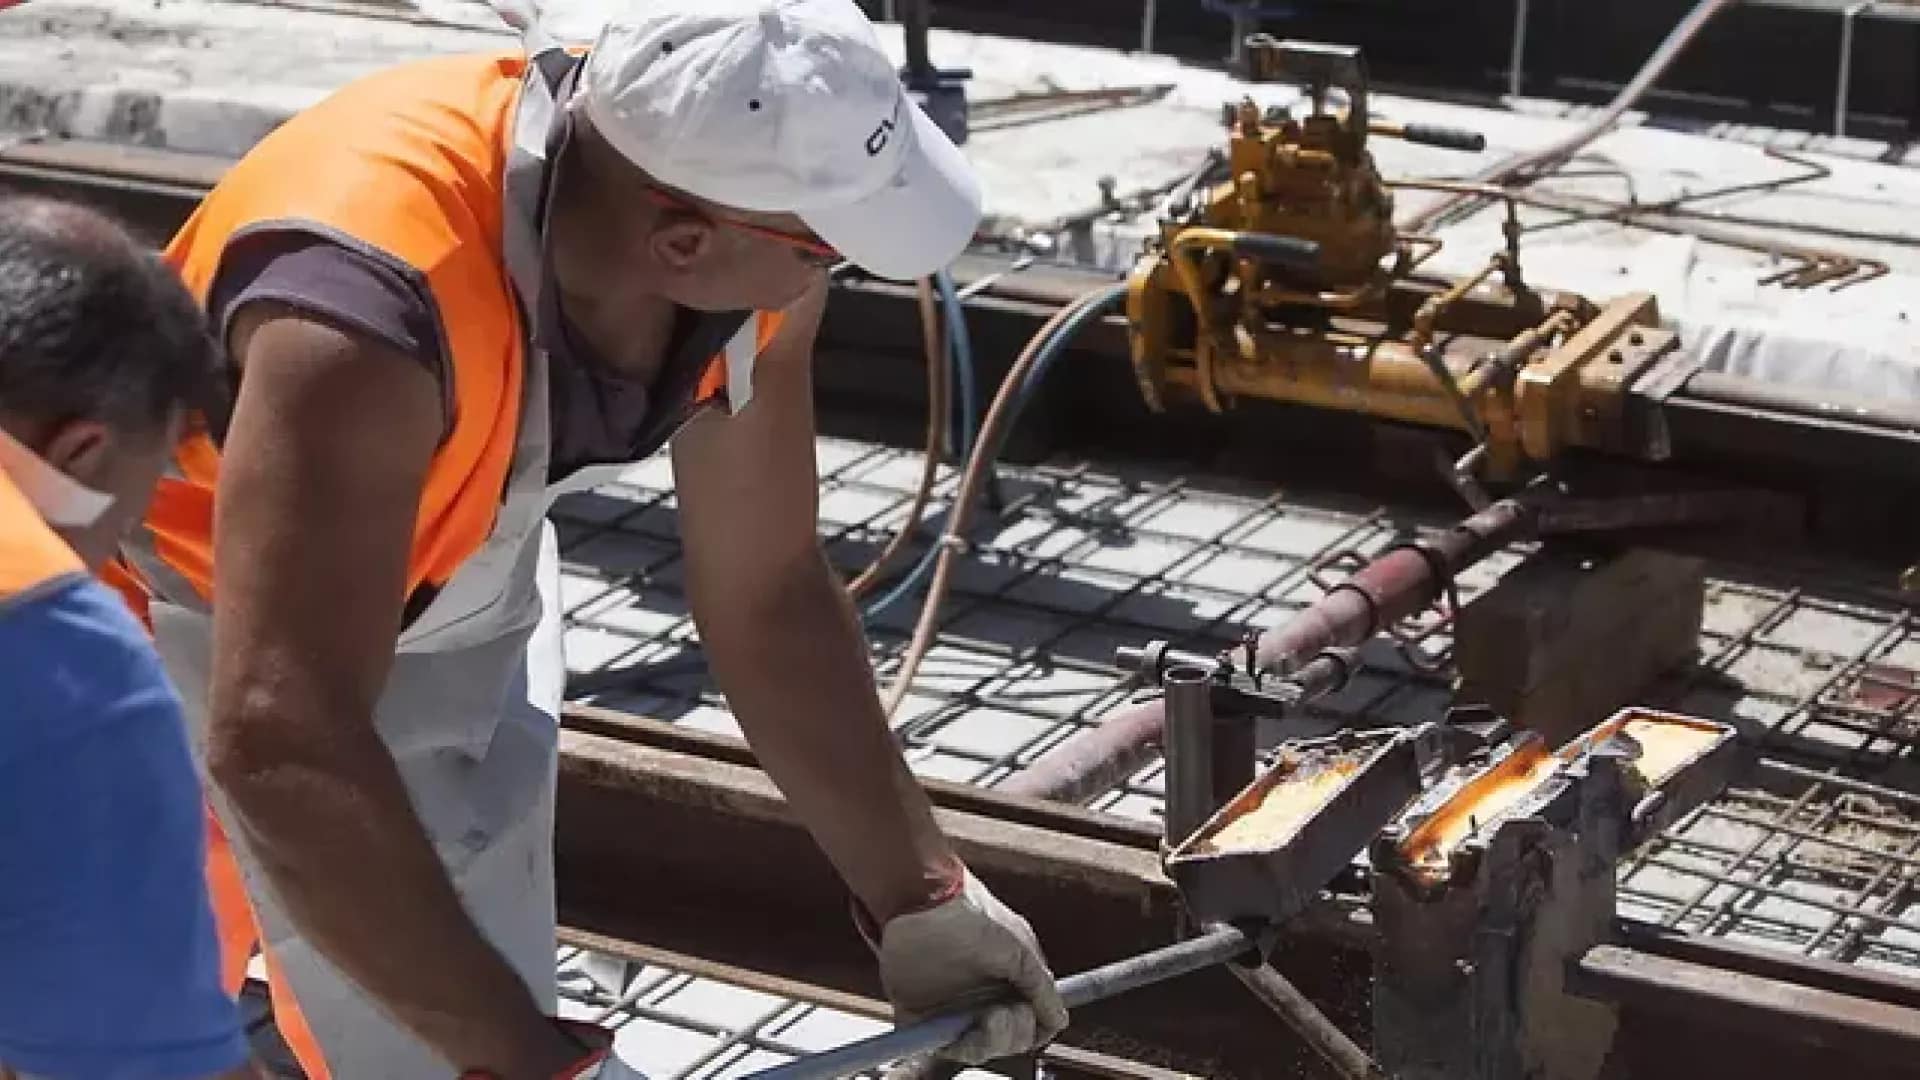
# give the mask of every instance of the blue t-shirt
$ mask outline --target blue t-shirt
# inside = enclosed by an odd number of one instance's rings
[[[117,595],[93,579],[77,575],[0,603],[0,1062],[26,1075],[54,1080],[167,1080],[213,1076],[245,1064],[247,1051],[236,1007],[220,987],[218,944],[204,873],[204,814],[200,785],[189,754],[182,709],[146,634]]]

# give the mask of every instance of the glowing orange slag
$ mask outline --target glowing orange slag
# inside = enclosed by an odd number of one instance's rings
[[[1650,789],[1662,786],[1691,760],[1711,747],[1725,732],[1716,725],[1650,712],[1635,712],[1606,722],[1551,754],[1539,740],[1531,740],[1495,766],[1469,782],[1402,842],[1400,850],[1416,873],[1433,881],[1445,876],[1452,851],[1486,825],[1492,824],[1542,785],[1559,766],[1573,762],[1620,731],[1639,744],[1639,754],[1632,765]]]
[[[1666,782],[1686,763],[1709,748],[1724,735],[1724,729],[1685,718],[1654,713],[1630,713],[1624,717],[1611,720],[1595,728],[1587,738],[1569,745],[1563,752],[1585,750],[1586,746],[1597,746],[1621,730],[1639,745],[1640,753],[1633,766],[1650,788],[1657,788]]]
[[[1320,810],[1360,767],[1361,758],[1348,754],[1301,762],[1294,771],[1277,780],[1217,830],[1195,842],[1193,851],[1204,854],[1239,851],[1268,850],[1280,847]]]
[[[1500,817],[1542,784],[1563,761],[1547,751],[1539,740],[1530,740],[1500,762],[1472,780],[1412,832],[1401,844],[1401,851],[1416,872],[1431,877],[1445,876],[1450,853],[1477,831],[1479,827]]]

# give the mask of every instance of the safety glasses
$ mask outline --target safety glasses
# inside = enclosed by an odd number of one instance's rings
[[[714,215],[669,191],[648,185],[645,189],[656,204],[668,209],[692,214],[717,226],[732,228],[779,242],[793,249],[801,260],[811,266],[829,269],[846,260],[835,248],[814,236],[797,234],[741,220]]]

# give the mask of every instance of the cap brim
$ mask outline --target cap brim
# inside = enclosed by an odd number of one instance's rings
[[[802,211],[799,216],[819,236],[857,266],[878,277],[899,280],[917,279],[943,269],[967,248],[982,217],[980,188],[964,155],[917,104],[910,103],[912,144],[896,176],[878,192],[850,205]]]

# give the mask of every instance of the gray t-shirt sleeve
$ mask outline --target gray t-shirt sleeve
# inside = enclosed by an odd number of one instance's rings
[[[224,342],[236,312],[252,301],[272,301],[364,334],[419,362],[434,374],[442,389],[445,430],[452,430],[455,389],[439,311],[418,272],[348,242],[295,226],[255,231],[236,240],[226,252],[206,303],[211,326]],[[561,332],[549,357],[550,476],[557,480],[588,464],[635,461],[656,449],[693,393],[706,363],[751,314],[742,312],[683,313],[660,369],[646,382],[613,374],[558,314]]]
[[[212,328],[224,342],[234,316],[250,301],[273,301],[363,334],[419,362],[433,374],[441,387],[444,423],[450,428],[453,414],[452,387],[438,309],[416,274],[374,252],[360,250],[318,233],[289,228],[263,231],[238,238],[229,248],[210,291],[206,307]]]

